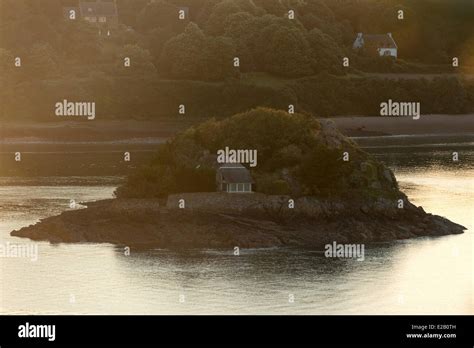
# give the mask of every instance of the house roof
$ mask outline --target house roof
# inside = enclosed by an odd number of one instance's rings
[[[81,1],[80,4],[81,16],[117,16],[117,10],[114,2],[106,1],[108,2],[102,1]]]
[[[228,163],[224,164],[221,164],[218,170],[222,174],[223,182],[228,183],[252,183],[253,181],[249,170],[239,163]]]
[[[397,46],[393,38],[390,34],[364,34],[363,37],[364,44],[371,46],[374,46],[378,48],[397,48]]]

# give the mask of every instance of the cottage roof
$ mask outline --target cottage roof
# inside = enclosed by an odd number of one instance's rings
[[[96,1],[81,1],[80,4],[81,16],[117,16],[117,10],[114,2]]]
[[[371,46],[374,46],[378,48],[397,48],[397,46],[393,38],[390,34],[364,34],[363,36],[364,44]]]
[[[228,183],[252,183],[253,181],[249,170],[239,163],[228,163],[224,164],[221,164],[218,170],[222,174],[223,182]]]

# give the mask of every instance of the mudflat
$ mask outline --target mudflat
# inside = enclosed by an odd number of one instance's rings
[[[151,138],[159,138],[165,140],[186,129],[193,125],[201,123],[204,119],[182,119],[142,120],[104,120],[96,119],[92,121],[87,120],[79,121],[33,122],[2,122],[0,129],[0,141],[19,140],[27,138],[37,138],[55,141],[84,141],[113,140]],[[410,117],[372,116],[343,116],[330,118],[344,135],[351,136],[410,135],[418,135],[429,134],[446,135],[450,134],[463,135],[474,134],[474,114],[465,114],[461,115],[422,115],[417,121]]]

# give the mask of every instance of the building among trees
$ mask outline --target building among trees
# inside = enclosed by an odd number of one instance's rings
[[[118,26],[118,13],[116,0],[106,0],[84,1],[80,0],[78,6],[79,7],[68,7],[64,8],[64,12],[66,19],[77,19],[81,18],[90,23],[96,24],[100,26],[110,28]]]
[[[248,193],[252,192],[252,188],[253,180],[249,170],[239,163],[225,163],[218,167],[216,175],[217,191],[232,193]]]
[[[363,49],[370,54],[373,53],[378,53],[379,56],[391,56],[397,59],[398,55],[398,47],[391,33],[383,34],[368,34],[358,33],[357,37],[353,45],[353,49]]]

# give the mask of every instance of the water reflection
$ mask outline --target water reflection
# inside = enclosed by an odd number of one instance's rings
[[[450,159],[451,147],[433,147],[429,152],[424,148],[369,148],[368,150],[393,168],[401,187],[415,204],[422,205],[426,211],[445,216],[469,228],[468,232],[462,235],[433,238],[421,238],[366,246],[365,262],[352,259],[327,259],[322,253],[289,249],[240,250],[240,256],[233,256],[233,250],[211,250],[176,253],[164,250],[144,251],[132,250],[131,256],[125,256],[123,248],[95,244],[51,245],[45,242],[39,243],[40,258],[36,263],[26,260],[0,259],[0,312],[8,313],[195,314],[298,314],[419,313],[474,313],[472,276],[473,272],[472,240],[474,197],[472,147],[462,147],[460,163],[453,164]],[[34,222],[43,217],[56,214],[65,209],[71,197],[81,200],[92,200],[111,197],[114,187],[107,183],[77,186],[76,177],[69,186],[66,179],[58,178],[58,185],[15,184],[14,180],[2,178],[4,184],[0,186],[0,242],[26,243],[30,241],[9,236],[10,231]],[[292,294],[295,302],[289,301]]]

